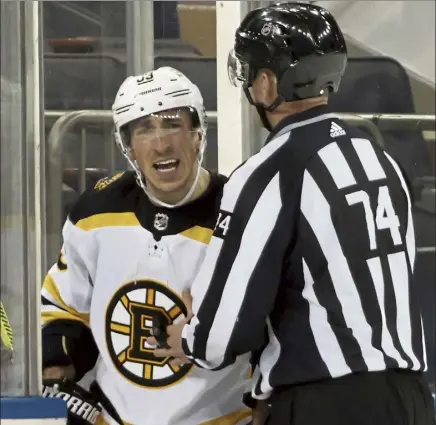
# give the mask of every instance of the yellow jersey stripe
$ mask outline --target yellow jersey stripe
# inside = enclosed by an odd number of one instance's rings
[[[139,220],[133,212],[125,212],[121,213],[104,213],[98,214],[79,220],[74,226],[86,231],[104,227],[123,227],[140,226]],[[200,226],[195,226],[180,233],[183,236],[204,244],[209,244],[214,230]]]
[[[89,320],[90,316],[89,313],[81,313],[76,310],[65,303],[61,296],[59,291],[53,278],[49,273],[45,279],[43,284],[43,288],[50,294],[55,302],[59,307],[67,312],[77,320],[82,322],[89,326]],[[54,313],[53,311],[49,313]]]
[[[187,229],[179,234],[183,236],[204,244],[209,244],[210,241],[213,234],[213,230],[199,226],[194,226],[194,227]]]
[[[74,225],[81,229],[86,231],[93,230],[98,228],[107,227],[122,227],[141,226],[136,216],[133,212],[125,212],[121,213],[103,213],[94,215],[80,220]]]
[[[47,324],[53,321],[58,320],[73,320],[78,321],[84,324],[89,327],[89,321],[90,320],[86,321],[70,313],[62,311],[42,311],[41,313],[41,317],[43,324]]]

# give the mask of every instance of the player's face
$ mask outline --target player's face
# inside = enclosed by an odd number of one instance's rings
[[[197,157],[201,142],[199,131],[193,131],[190,113],[186,110],[172,110],[155,114],[139,119],[130,125],[132,155],[137,162],[145,178],[147,186],[159,197],[159,192],[167,194],[171,192],[178,192],[182,196],[189,191],[197,170]]]

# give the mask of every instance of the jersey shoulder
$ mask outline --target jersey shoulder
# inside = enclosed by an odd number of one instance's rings
[[[126,172],[120,172],[112,176],[110,176],[104,177],[98,180],[93,189],[96,191],[102,190],[117,180],[126,175]]]
[[[381,182],[397,187],[402,192],[403,180],[407,187],[407,191],[411,193],[409,181],[400,164],[380,143],[375,137],[362,129],[343,121],[338,118],[333,117],[317,124],[303,132],[304,143],[309,143],[309,137],[313,140],[310,154],[305,164],[303,172],[308,171],[315,180],[322,186],[326,185],[329,180],[333,181],[336,190],[359,187],[368,189],[373,184],[377,185]],[[334,192],[333,188],[330,192]]]
[[[200,226],[210,229],[214,228],[219,209],[224,187],[228,180],[227,177],[217,173],[209,171],[210,175],[210,182],[208,187],[202,196],[193,201],[174,210],[166,212],[178,220],[171,220],[175,222],[179,221],[180,227]]]
[[[103,178],[98,181],[93,188],[86,190],[79,198],[73,207],[69,215],[70,220],[75,224],[81,220],[97,214],[129,212],[133,211],[135,196],[140,189],[137,184],[134,172],[128,171],[115,174],[115,175]]]
[[[326,118],[292,129],[292,138],[298,138],[298,140],[304,139],[311,140],[311,143],[301,144],[307,149],[311,149],[312,146],[315,152],[327,145],[331,143],[340,143],[346,140],[355,139],[365,139],[377,145],[378,144],[373,135],[365,131],[361,128],[344,121],[333,114],[329,114]]]
[[[218,173],[209,171],[211,176],[210,184],[209,189],[212,193],[214,193],[218,196],[222,191],[224,186],[227,182],[228,181],[228,177]]]
[[[343,154],[348,158],[347,152],[354,151],[354,147],[361,142],[366,146],[370,145],[377,156],[383,156],[383,148],[375,141],[374,137],[361,129],[343,121],[333,113],[298,124],[287,132],[288,137],[285,143],[283,143],[278,154],[277,162],[281,172],[281,179],[286,188],[298,186],[297,182],[301,182],[306,170],[322,156],[325,161],[330,161],[335,169],[339,169],[345,160]]]

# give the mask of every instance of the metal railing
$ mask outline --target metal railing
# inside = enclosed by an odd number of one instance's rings
[[[47,208],[47,231],[49,235],[48,248],[49,259],[57,255],[61,242],[60,231],[62,224],[62,142],[67,134],[80,125],[81,137],[79,177],[79,188],[80,192],[84,190],[86,185],[86,154],[87,150],[86,127],[93,126],[107,126],[113,124],[111,111],[105,110],[81,110],[77,111],[45,111],[46,128],[50,128],[48,139],[47,160],[49,166],[47,172],[47,192],[49,196]],[[338,113],[337,117],[350,124],[361,127],[368,131],[377,143],[384,147],[383,137],[381,131],[397,130],[408,131],[435,131],[435,115],[420,115],[410,114],[406,115],[370,114],[350,114]],[[217,125],[217,111],[207,111],[209,122],[213,125]],[[111,147],[109,171],[113,170],[115,143]]]

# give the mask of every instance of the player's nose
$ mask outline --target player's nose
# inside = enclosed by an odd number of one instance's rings
[[[173,150],[172,143],[166,138],[161,136],[157,136],[154,142],[153,147],[156,153],[161,156],[170,154]]]

